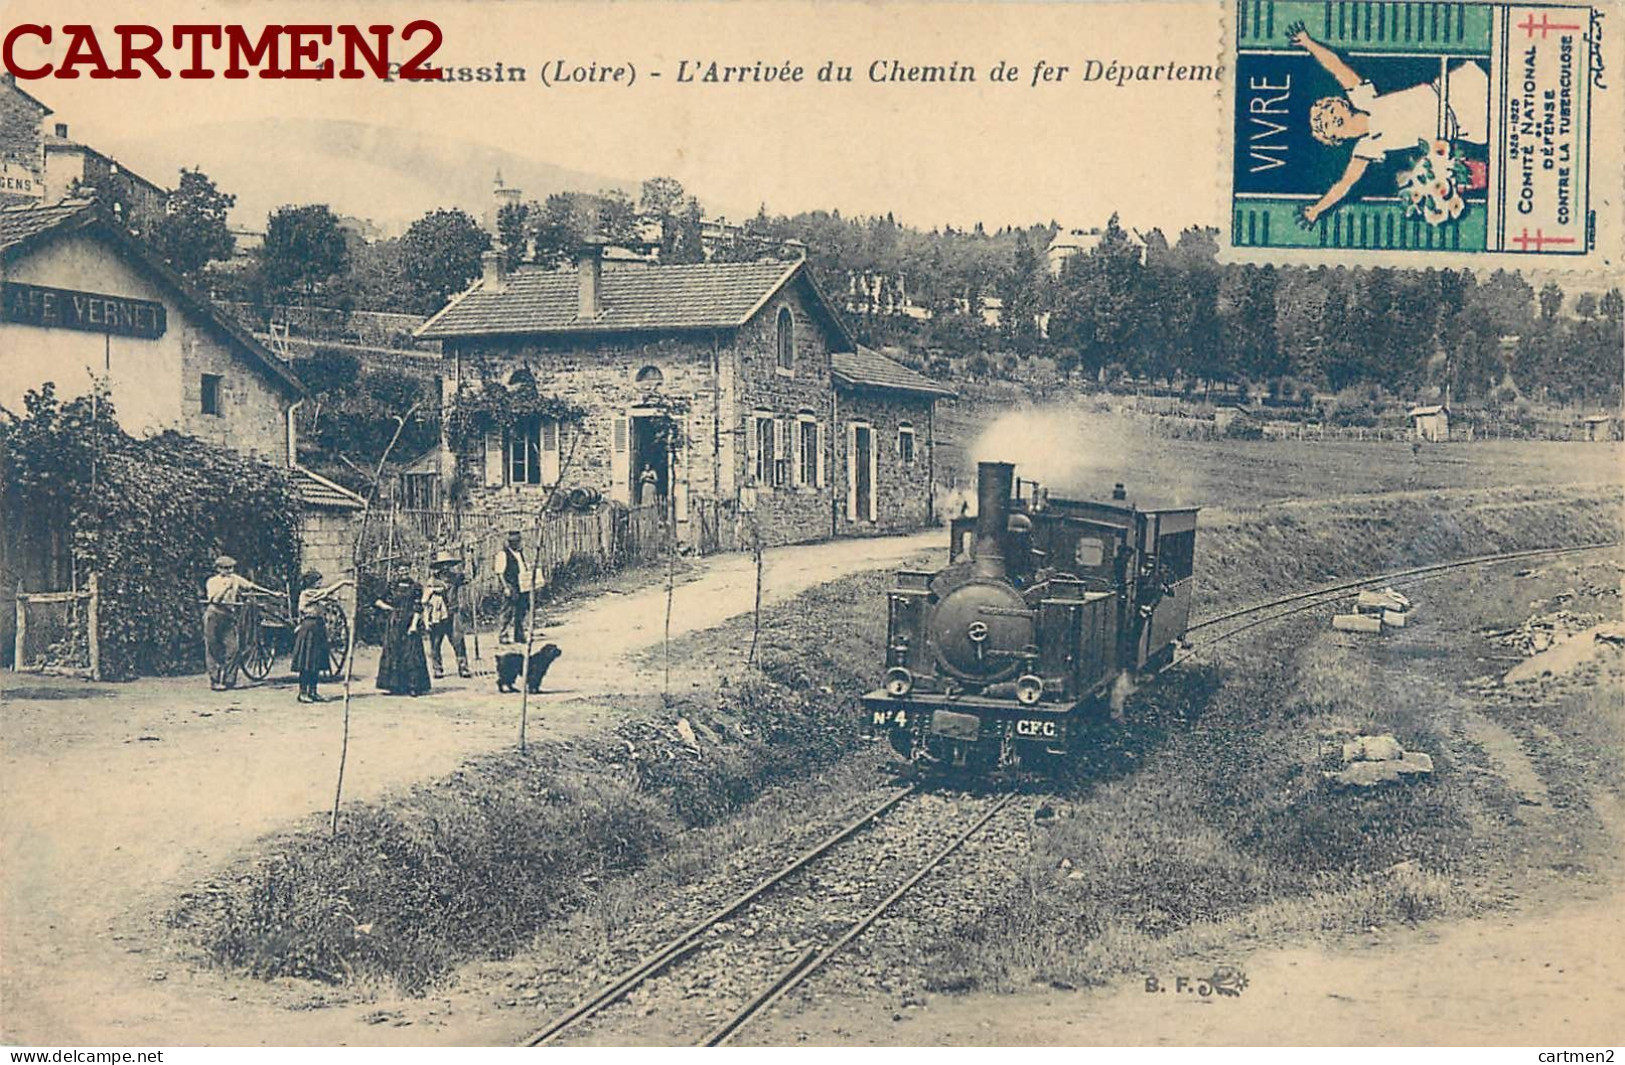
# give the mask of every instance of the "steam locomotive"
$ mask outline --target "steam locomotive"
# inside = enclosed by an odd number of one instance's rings
[[[1089,717],[1120,706],[1138,676],[1168,663],[1186,632],[1190,614],[1197,508],[1140,508],[1118,483],[1108,503],[1053,499],[1037,484],[1015,480],[1013,464],[986,462],[979,464],[977,514],[952,520],[950,564],[937,572],[901,571],[890,592],[884,685],[862,697],[869,730],[884,733],[898,754],[914,761],[977,771],[1038,765],[1074,750]]]

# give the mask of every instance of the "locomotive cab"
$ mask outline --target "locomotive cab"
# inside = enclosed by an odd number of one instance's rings
[[[1010,463],[981,463],[978,472],[978,513],[954,519],[950,527],[950,565],[935,573],[904,571],[890,593],[884,685],[863,698],[868,728],[885,733],[897,752],[911,759],[976,769],[1018,764],[1067,753],[1085,714],[1102,705],[1123,678],[1168,660],[1188,625],[1196,519],[1195,508],[1142,509],[1129,502],[1120,484],[1109,503],[1052,499],[1036,484],[1024,498]]]

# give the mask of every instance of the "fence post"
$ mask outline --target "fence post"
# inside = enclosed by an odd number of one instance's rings
[[[17,587],[15,605],[16,617],[14,657],[13,671],[21,672],[25,666],[24,656],[27,614],[26,609],[26,598],[23,583],[19,581]]]
[[[92,680],[101,681],[99,642],[99,577],[97,571],[92,571],[89,576],[89,593],[87,613],[87,628],[89,665]]]

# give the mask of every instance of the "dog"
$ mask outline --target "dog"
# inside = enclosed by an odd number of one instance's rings
[[[499,692],[514,693],[518,691],[517,684],[520,673],[525,672],[526,685],[530,694],[540,694],[542,682],[552,664],[563,653],[556,644],[548,643],[533,651],[527,668],[524,664],[525,655],[519,651],[502,652],[497,655],[497,684]]]

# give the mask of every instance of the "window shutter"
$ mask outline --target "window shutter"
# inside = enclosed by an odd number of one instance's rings
[[[629,465],[630,459],[628,444],[628,419],[624,416],[616,416],[613,424],[611,466],[611,499],[628,505],[632,500]]]
[[[857,426],[849,423],[847,433],[847,448],[846,452],[847,482],[846,515],[849,521],[858,521],[857,500],[857,450],[856,446]]]
[[[791,439],[790,427],[792,422],[783,418],[776,418],[774,422],[777,445],[775,449],[775,461],[774,481],[777,486],[786,486],[790,480],[790,473],[794,459],[794,449]],[[783,471],[782,477],[779,471]]]
[[[560,461],[560,428],[557,420],[547,419],[542,422],[540,427],[541,443],[541,477],[544,484],[556,485],[561,478]]]
[[[816,425],[816,455],[815,486],[821,488],[827,486],[826,465],[826,436],[824,423],[820,422]]]
[[[747,480],[755,482],[761,481],[758,475],[760,464],[760,443],[758,439],[757,424],[757,419],[754,413],[746,417],[747,456],[746,469]]]
[[[877,521],[879,487],[878,478],[878,448],[873,429],[869,451],[870,464],[869,476],[870,486],[869,493],[868,520],[872,522]]]
[[[501,487],[504,483],[504,457],[501,434],[496,432],[486,432],[484,439],[484,483],[486,487]]]

